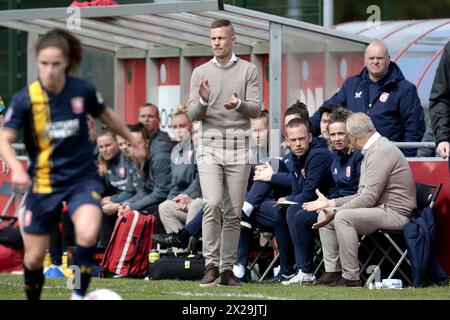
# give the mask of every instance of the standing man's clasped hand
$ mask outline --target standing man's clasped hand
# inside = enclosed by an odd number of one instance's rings
[[[237,92],[234,92],[229,101],[224,104],[224,107],[228,110],[230,110],[236,108],[239,103],[238,95]]]
[[[199,90],[199,94],[204,103],[208,103],[209,101],[210,89],[208,80],[202,80],[200,83]]]

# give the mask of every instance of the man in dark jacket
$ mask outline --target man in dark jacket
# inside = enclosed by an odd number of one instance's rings
[[[365,66],[361,73],[347,79],[339,91],[329,99],[325,101],[323,105],[332,104],[341,104],[347,107],[350,111],[366,113],[371,119],[377,131],[383,136],[392,141],[405,142],[420,142],[425,132],[424,112],[415,86],[405,79],[398,65],[390,60],[387,47],[380,41],[376,41],[367,46],[364,57]],[[417,151],[413,149],[402,150],[406,156],[415,156]],[[318,125],[318,116],[316,113],[311,120],[317,129]]]
[[[280,258],[280,270],[278,275],[273,281],[287,283],[289,279],[297,278],[298,283],[314,282],[315,278],[312,274],[312,259],[314,255],[315,231],[310,228],[316,222],[317,214],[315,217],[301,209],[302,203],[315,198],[315,189],[322,187],[329,193],[334,187],[334,181],[331,173],[330,166],[332,161],[331,154],[325,145],[319,141],[322,138],[312,137],[308,120],[296,118],[290,120],[286,128],[287,138],[291,151],[286,157],[289,161],[288,168],[290,172],[288,178],[291,183],[291,194],[282,198],[278,198],[279,207],[275,199],[263,201],[253,215],[257,225],[263,226],[267,230],[274,230],[277,241]],[[287,209],[281,204],[285,199],[298,203],[292,205]],[[303,271],[294,272],[294,264]],[[240,249],[244,250],[243,243]],[[304,278],[302,272],[307,274]]]
[[[136,194],[122,203],[119,210],[119,214],[129,210],[136,210],[142,212],[155,213],[159,204],[166,199],[170,190],[171,178],[171,169],[170,154],[166,154],[165,152],[155,153],[148,157],[149,151],[146,149],[139,151],[139,158],[132,153],[133,160],[137,162],[140,169],[135,174],[127,183],[131,183],[135,186]],[[141,139],[138,141],[143,141],[142,145],[146,144],[146,148],[151,148],[154,141],[148,147],[148,136],[144,136],[144,129],[141,123],[130,127],[131,133],[136,134],[136,139]],[[145,150],[147,156],[142,156]],[[111,199],[113,202],[114,195]]]
[[[160,125],[160,118],[159,111],[158,107],[154,104],[150,103],[146,103],[139,108],[138,121],[143,124],[149,135],[150,139],[150,147],[149,154],[150,158],[153,154],[165,153],[170,155],[173,145],[169,136],[166,132],[161,131],[159,127]]]
[[[243,206],[241,218],[241,226],[242,226],[239,243],[237,256],[233,271],[238,280],[242,281],[246,281],[245,269],[249,261],[249,256],[253,235],[253,226],[256,225],[265,230],[274,230],[274,217],[279,208],[274,208],[275,200],[288,195],[292,194],[292,183],[293,161],[288,142],[286,142],[286,149],[290,151],[280,160],[273,158],[270,160],[270,164],[262,164],[256,167],[255,175],[253,176],[254,182],[251,189],[247,193],[246,198]],[[306,105],[298,101],[287,109],[284,115],[284,124],[287,125],[292,119],[303,119],[309,127],[309,116]],[[292,265],[282,263],[280,271],[277,276],[271,279],[270,282],[279,282],[290,279],[294,274],[292,259]],[[315,137],[314,144],[323,148],[328,152],[327,147],[327,143],[323,138]]]
[[[315,240],[315,232],[311,227],[317,220],[317,214],[312,214],[302,209],[303,203],[315,198],[315,190],[322,187],[328,195],[336,186],[330,168],[332,161],[331,153],[317,142],[310,132],[309,128],[302,119],[294,119],[289,122],[286,129],[287,139],[291,150],[292,170],[291,174],[292,184],[292,194],[284,198],[279,198],[277,202],[280,207],[286,200],[296,202],[286,209],[280,208],[274,217],[275,233],[278,243],[278,248],[280,256],[280,264],[285,267],[292,264],[291,250],[294,249],[295,264],[297,268],[297,273],[291,279],[281,282],[286,285],[315,283],[313,264]]]
[[[197,167],[195,160],[194,137],[192,136],[193,130],[193,125],[187,114],[187,108],[181,104],[176,111],[171,116],[171,123],[173,139],[178,142],[173,149],[171,156],[172,175],[170,191],[166,200],[159,205],[158,210],[161,221],[168,235],[174,237],[176,232],[196,216],[197,212],[201,210],[203,206],[203,202],[201,198],[201,191]],[[190,236],[187,235],[187,241]]]
[[[172,147],[172,143],[167,133],[159,129],[160,120],[158,107],[151,103],[146,103],[139,108],[138,120],[146,130],[148,134],[150,143],[147,160],[144,166],[144,175],[138,173],[128,179],[125,191],[111,197],[111,201],[115,203],[120,203],[124,206],[122,210],[130,209],[151,212],[156,212],[158,205],[166,199],[170,189],[171,179],[171,163],[170,156]]]
[[[430,112],[431,122],[436,140],[437,152],[444,158],[450,156],[450,75],[450,40],[446,45],[439,64],[430,94]],[[449,163],[449,170],[450,168],[450,161]]]

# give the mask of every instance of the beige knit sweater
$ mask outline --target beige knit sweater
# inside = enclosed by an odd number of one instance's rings
[[[369,208],[384,205],[403,215],[409,215],[413,209],[417,207],[415,184],[410,167],[406,159],[402,153],[395,145],[385,138],[381,137],[369,148],[364,156],[361,166],[361,171],[359,187],[357,194],[355,195],[334,199],[336,206],[340,208]]]
[[[201,121],[200,137],[199,143],[210,145],[211,137],[215,137],[216,141],[221,137],[225,137],[225,140],[232,140],[236,137],[241,138],[249,134],[250,124],[249,118],[253,118],[257,116],[261,109],[260,82],[255,65],[237,57],[237,62],[225,69],[218,67],[209,61],[197,67],[193,72],[190,87],[190,99],[188,111],[189,117],[194,121]],[[200,103],[199,88],[201,80],[208,80],[210,88],[209,105],[206,107]],[[233,92],[237,92],[238,97],[241,101],[241,106],[237,109],[227,110],[223,105],[232,98]],[[220,142],[215,144],[219,146]]]

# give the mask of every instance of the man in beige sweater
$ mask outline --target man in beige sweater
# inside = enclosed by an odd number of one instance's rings
[[[309,211],[321,210],[319,214],[318,221],[312,228],[319,228],[325,266],[325,274],[318,280],[318,284],[330,285],[340,285],[353,287],[360,286],[358,256],[358,235],[369,234],[379,229],[400,230],[408,223],[411,211],[417,206],[415,184],[409,165],[403,154],[396,146],[376,132],[372,122],[368,116],[362,113],[355,113],[348,118],[346,126],[352,146],[356,149],[360,149],[364,157],[361,166],[361,172],[358,192],[354,195],[329,200],[317,190],[319,198],[315,201],[303,204],[304,208]]]
[[[200,283],[202,287],[216,285],[238,285],[234,278],[232,270],[236,254],[240,233],[240,217],[250,169],[248,161],[248,146],[250,123],[250,118],[255,118],[260,112],[260,85],[255,65],[236,57],[232,49],[236,41],[233,28],[228,20],[213,21],[210,32],[210,40],[214,55],[213,59],[195,69],[192,75],[190,88],[189,117],[194,121],[201,121],[197,159],[201,187],[205,203],[202,227],[203,249],[206,266],[205,274]]]

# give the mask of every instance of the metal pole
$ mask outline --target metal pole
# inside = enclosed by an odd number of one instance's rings
[[[334,23],[334,0],[323,0],[323,26],[326,27],[332,27]]]
[[[301,21],[301,0],[288,0],[288,10],[287,15],[289,18]]]
[[[406,148],[410,149],[415,148],[435,148],[436,146],[434,142],[393,142],[397,147],[402,148]]]
[[[281,72],[282,68],[281,64],[282,56],[282,28],[281,24],[270,22],[270,32],[269,77],[269,83],[270,93],[269,97],[270,109],[270,155],[273,157],[280,157],[280,129],[281,107],[281,99],[282,95],[281,88]]]

